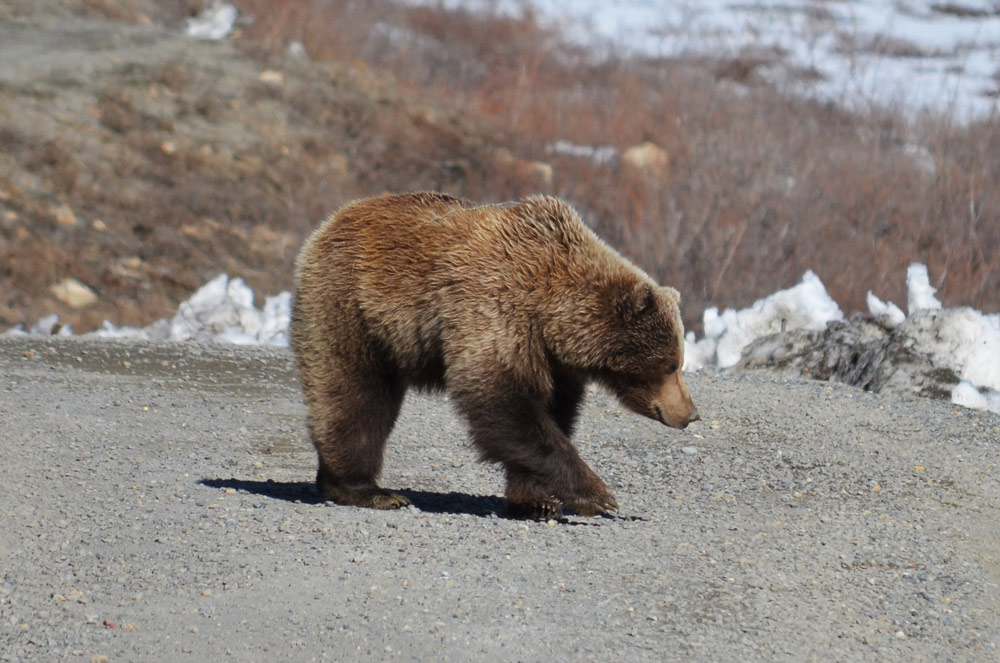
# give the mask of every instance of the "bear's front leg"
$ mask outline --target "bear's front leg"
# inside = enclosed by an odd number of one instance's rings
[[[509,514],[513,517],[548,520],[562,518],[564,507],[581,516],[592,516],[610,513],[618,509],[618,505],[611,492],[600,478],[583,462],[583,467],[589,475],[588,485],[583,489],[570,492],[562,491],[550,492],[551,482],[544,479],[540,480],[536,473],[528,473],[507,469],[507,485],[506,494]]]
[[[544,519],[561,517],[564,506],[581,515],[598,515],[616,510],[618,506],[610,490],[582,459],[573,444],[553,417],[549,405],[537,399],[519,395],[512,390],[451,390],[459,409],[469,422],[473,440],[483,459],[503,464],[507,475],[506,495],[511,516]]]

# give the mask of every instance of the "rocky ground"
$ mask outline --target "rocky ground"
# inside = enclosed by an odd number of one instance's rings
[[[1000,639],[1000,549],[996,525],[1000,516],[1000,417],[933,401],[867,393],[846,385],[781,379],[752,371],[689,376],[688,382],[703,419],[681,433],[631,415],[598,391],[589,397],[576,438],[583,455],[614,490],[622,509],[615,518],[569,518],[562,522],[526,522],[506,519],[499,473],[475,461],[463,427],[442,397],[411,397],[389,444],[384,483],[409,495],[415,507],[387,513],[319,504],[311,483],[315,467],[290,353],[267,348],[0,337],[0,450],[4,489],[0,494],[0,661],[408,660],[853,661],[996,661]]]

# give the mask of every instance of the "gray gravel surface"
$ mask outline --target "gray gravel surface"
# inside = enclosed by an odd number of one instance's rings
[[[687,381],[704,419],[680,433],[627,413],[600,391],[589,396],[576,438],[583,455],[615,491],[622,510],[615,518],[570,518],[561,522],[527,522],[505,519],[501,475],[476,461],[463,427],[444,397],[411,396],[390,442],[383,484],[408,495],[416,506],[390,513],[321,504],[312,487],[315,459],[304,429],[304,413],[289,351],[262,348],[0,337],[0,561],[0,660],[7,661],[886,661],[995,661],[1000,659],[1000,486],[997,476],[1000,417],[935,401],[869,394],[847,386],[776,378],[766,374],[692,375]]]

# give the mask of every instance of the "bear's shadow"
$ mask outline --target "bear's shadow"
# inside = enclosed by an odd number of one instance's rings
[[[493,517],[516,519],[508,514],[506,499],[495,496],[472,495],[464,493],[452,492],[445,493],[410,489],[391,489],[409,499],[412,505],[422,512],[440,514],[469,515],[486,518]],[[320,504],[325,503],[316,490],[314,482],[285,482],[232,479],[202,479],[199,484],[218,489],[231,489],[283,501],[310,504]],[[645,521],[643,517],[614,515],[609,514],[581,522],[565,516],[558,521],[565,524],[598,526],[601,520],[609,519]]]
[[[505,498],[491,496],[473,495],[454,492],[444,493],[410,489],[392,489],[392,491],[405,497],[421,512],[448,514],[465,514],[483,517],[507,517],[507,507]],[[208,487],[220,489],[232,489],[284,501],[311,504],[320,504],[324,502],[316,490],[314,482],[285,482],[233,479],[203,479],[198,483]]]

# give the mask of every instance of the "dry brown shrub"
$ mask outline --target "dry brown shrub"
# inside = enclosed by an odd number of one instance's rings
[[[816,271],[846,312],[863,308],[866,290],[905,303],[904,274],[910,261],[926,262],[945,302],[997,311],[1000,293],[1000,122],[995,118],[961,127],[933,117],[914,123],[889,110],[854,113],[785,96],[744,76],[750,85],[733,85],[732,62],[646,60],[612,57],[598,61],[560,41],[552,29],[541,27],[529,10],[511,18],[491,11],[479,15],[433,7],[410,8],[384,3],[313,3],[241,1],[259,19],[249,33],[276,45],[299,38],[314,56],[363,60],[440,99],[490,120],[516,158],[548,161],[553,167],[552,192],[570,199],[600,234],[660,279],[678,286],[685,294],[685,319],[693,323],[706,305],[740,306],[799,280],[806,268]],[[420,177],[421,150],[440,156],[460,139],[431,133],[425,143],[411,144],[399,157],[413,162],[413,181],[493,200],[522,195],[530,184],[499,168],[488,181],[473,181],[465,164],[456,163],[453,179]],[[670,168],[655,176],[548,152],[545,146],[556,140],[621,149],[648,141],[666,150]],[[377,171],[369,184],[377,190]]]

